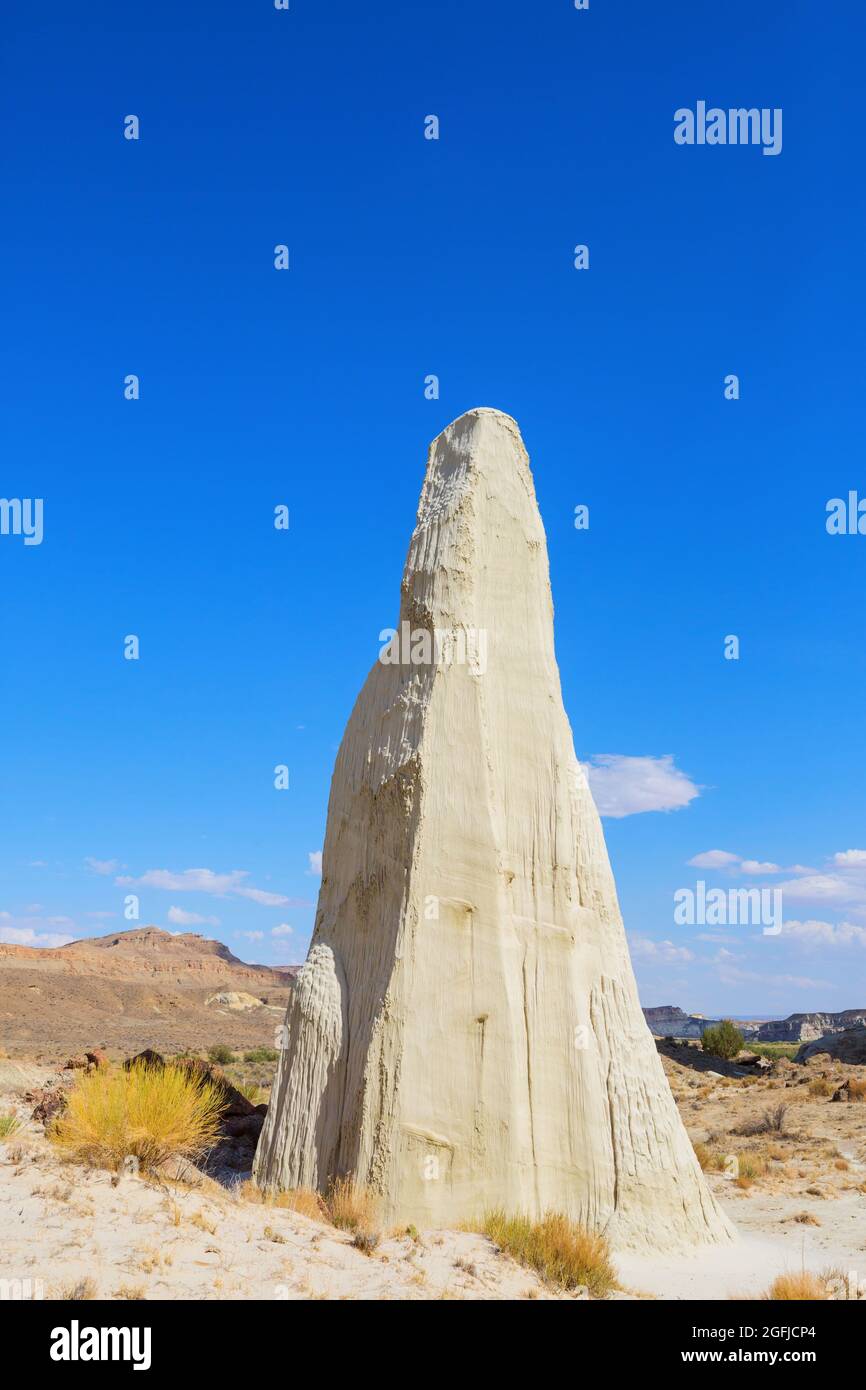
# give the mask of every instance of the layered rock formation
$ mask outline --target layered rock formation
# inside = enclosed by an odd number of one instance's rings
[[[852,1009],[834,1013],[803,1013],[793,1014],[784,1019],[768,1021],[760,1026],[757,1036],[759,1041],[776,1042],[787,1042],[800,1041],[805,1042],[866,1025],[866,1010]]]
[[[496,411],[479,408],[456,420],[433,442],[402,584],[399,634],[369,674],[347,726],[333,774],[315,933],[288,1006],[280,1064],[256,1160],[255,1177],[264,1188],[324,1187],[346,1173],[380,1193],[383,1219],[429,1226],[455,1223],[495,1205],[536,1215],[555,1208],[624,1244],[670,1245],[730,1238],[730,1229],[709,1193],[680,1120],[639,1004],[599,818],[574,751],[555,658],[546,543],[525,450],[515,421]]]
[[[224,944],[192,933],[174,935],[151,925],[98,938],[89,938],[49,949],[0,944],[0,1039],[6,1049],[67,1055],[98,1044],[129,1053],[151,1045],[167,1052],[219,1043],[235,1046],[272,1045],[275,1025],[284,1009],[292,982],[291,974],[240,961]],[[242,994],[260,1006],[240,1012],[218,1002],[218,995]]]

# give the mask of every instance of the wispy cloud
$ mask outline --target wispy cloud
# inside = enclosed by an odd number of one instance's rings
[[[165,869],[150,869],[138,877],[120,876],[115,881],[121,887],[150,888],[173,892],[195,892],[218,897],[235,896],[244,898],[264,906],[293,906],[302,907],[311,905],[304,899],[295,899],[248,885],[245,881],[249,876],[248,871],[233,870],[226,873],[219,873],[206,868],[193,868],[178,872]]]
[[[620,755],[599,754],[594,756],[584,766],[598,811],[603,817],[618,818],[650,811],[668,811],[680,809],[700,795],[700,789],[687,774],[675,767],[673,755],[635,757]]]
[[[310,875],[320,877],[322,873],[322,851],[308,852],[308,856],[309,866],[306,872]]]
[[[271,931],[271,936],[278,938],[282,938],[287,937],[293,934],[293,929],[288,923],[282,923],[275,927]]]
[[[783,923],[782,938],[789,938],[807,949],[828,948],[842,949],[851,947],[866,948],[866,927],[849,922],[833,923],[827,921],[812,919],[802,921],[793,919]]]
[[[170,906],[167,915],[168,920],[174,925],[184,926],[201,925],[220,926],[220,919],[214,916],[206,916],[185,910],[175,906]]]
[[[669,940],[656,941],[650,938],[638,935],[629,935],[629,943],[632,956],[641,959],[655,959],[668,962],[673,961],[694,961],[694,954],[686,947],[679,947]]]
[[[741,862],[739,856],[730,852],[718,849],[713,849],[696,855],[687,861],[688,866],[704,869],[725,868],[729,866],[736,865]]]
[[[117,872],[120,865],[119,861],[115,859],[101,860],[87,856],[83,862],[96,874],[102,876],[109,876]]]

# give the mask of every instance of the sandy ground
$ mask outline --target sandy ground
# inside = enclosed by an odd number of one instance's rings
[[[53,1073],[39,1063],[0,1060],[0,1112],[17,1111],[23,1128],[0,1146],[0,1279],[38,1280],[45,1298],[244,1299],[546,1299],[561,1297],[478,1235],[457,1231],[386,1232],[371,1255],[353,1247],[351,1234],[283,1209],[260,1206],[204,1177],[192,1185],[108,1173],[60,1162],[22,1098],[22,1091],[44,1084]],[[784,1069],[759,1081],[709,1076],[685,1061],[664,1060],[670,1082],[691,1137],[710,1154],[706,1178],[737,1229],[737,1243],[680,1256],[613,1252],[624,1297],[724,1299],[759,1296],[779,1273],[834,1269],[866,1285],[866,1104],[838,1104],[809,1094],[809,1082],[824,1074],[831,1085],[866,1068],[815,1067]],[[788,1107],[783,1131],[744,1137],[735,1132],[780,1102]],[[733,1155],[759,1164],[759,1176],[740,1184],[714,1167],[714,1158]]]
[[[354,1249],[351,1235],[288,1211],[250,1204],[209,1183],[199,1189],[149,1182],[129,1175],[113,1186],[111,1174],[58,1164],[41,1142],[32,1142],[16,1162],[0,1155],[0,1232],[2,1236],[2,1278],[41,1281],[44,1298],[325,1300],[548,1299],[555,1296],[532,1274],[496,1252],[485,1237],[448,1231],[385,1237],[371,1256]]]

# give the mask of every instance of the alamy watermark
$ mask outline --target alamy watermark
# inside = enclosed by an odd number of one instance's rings
[[[398,629],[385,629],[379,632],[380,649],[378,659],[384,665],[399,665],[438,666],[467,665],[474,674],[483,675],[487,670],[487,629],[459,628],[413,628],[408,621],[403,621]]]
[[[677,889],[674,894],[674,920],[677,925],[736,926],[761,926],[765,935],[779,935],[783,924],[782,890],[778,888],[707,889],[705,881],[698,881],[694,889],[686,888]]]
[[[680,145],[761,145],[763,155],[778,155],[782,150],[782,108],[708,108],[706,101],[698,100],[694,111],[689,108],[678,108],[674,114],[674,141]]]
[[[22,536],[25,545],[41,545],[43,538],[43,499],[39,498],[34,499],[0,498],[0,536]]]

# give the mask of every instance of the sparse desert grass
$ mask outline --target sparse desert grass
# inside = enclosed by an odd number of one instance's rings
[[[254,1106],[264,1103],[266,1097],[266,1093],[263,1087],[254,1081],[241,1080],[235,1083],[235,1088]]]
[[[822,1301],[830,1299],[830,1291],[825,1277],[806,1271],[798,1273],[788,1273],[778,1276],[762,1296],[763,1300],[778,1301]]]
[[[692,1141],[696,1157],[702,1170],[705,1171],[712,1165],[712,1154],[708,1145],[699,1141]]]
[[[9,1139],[19,1131],[21,1127],[21,1123],[17,1116],[12,1113],[0,1114],[0,1141]]]
[[[368,1255],[372,1255],[378,1246],[381,1237],[377,1231],[369,1230],[357,1230],[351,1243],[353,1247]]]
[[[323,1198],[315,1191],[303,1188],[278,1192],[272,1192],[260,1189],[252,1180],[247,1180],[236,1190],[241,1200],[259,1205],[292,1211],[313,1220],[326,1222],[330,1219]]]
[[[245,1053],[243,1060],[247,1063],[253,1064],[253,1063],[276,1062],[280,1054],[275,1049],[264,1046],[260,1046]]]
[[[59,1287],[55,1296],[58,1301],[86,1301],[95,1300],[98,1295],[97,1285],[91,1277],[85,1277],[68,1284]]]
[[[763,1158],[758,1154],[742,1154],[738,1158],[737,1176],[734,1180],[735,1185],[744,1191],[752,1186],[755,1180],[766,1175],[766,1164]]]
[[[143,1285],[138,1285],[122,1284],[114,1293],[113,1298],[120,1300],[124,1300],[137,1301],[146,1299],[146,1293]]]
[[[741,1136],[752,1136],[769,1133],[780,1133],[784,1131],[788,1106],[783,1103],[765,1111],[762,1116],[746,1121],[731,1132]]]
[[[136,1158],[145,1170],[157,1167],[162,1162],[176,1155],[194,1159],[213,1145],[218,1134],[220,1109],[223,1103],[216,1087],[175,1067],[154,1068],[139,1064],[127,1070],[100,1069],[80,1076],[70,1092],[67,1109],[47,1133],[63,1157],[117,1171],[129,1156]]]
[[[817,1077],[810,1082],[808,1086],[808,1095],[812,1098],[818,1098],[827,1097],[831,1095],[834,1089],[829,1080],[823,1077]]]
[[[848,1082],[847,1091],[849,1101],[866,1102],[866,1079],[861,1080],[851,1077]]]
[[[370,1231],[374,1228],[376,1219],[376,1203],[373,1194],[367,1189],[357,1185],[352,1178],[340,1178],[332,1182],[325,1200],[326,1208],[334,1227],[355,1232],[360,1231]]]
[[[189,1220],[192,1225],[210,1235],[214,1235],[218,1226],[214,1220],[206,1216],[204,1212],[199,1209],[190,1216]]]
[[[148,1274],[170,1268],[173,1264],[173,1256],[170,1252],[150,1245],[138,1251],[136,1257],[137,1262],[136,1267]]]
[[[819,1219],[812,1213],[806,1211],[802,1211],[790,1218],[795,1222],[800,1224],[819,1227],[821,1223]]]
[[[563,1214],[551,1212],[536,1223],[526,1216],[508,1216],[501,1208],[487,1212],[476,1228],[520,1263],[532,1269],[548,1282],[567,1291],[585,1285],[592,1295],[603,1297],[617,1286],[617,1281],[607,1242],[602,1235],[590,1232],[571,1221]]]

